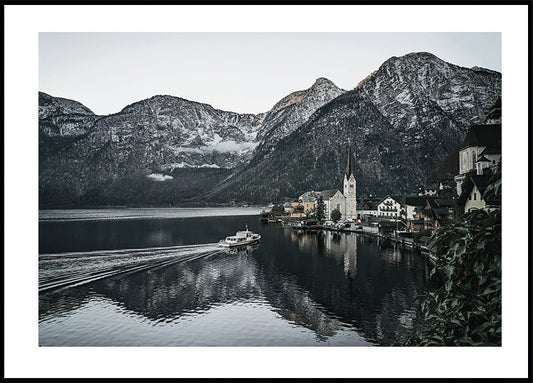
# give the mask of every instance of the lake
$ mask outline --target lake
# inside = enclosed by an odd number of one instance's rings
[[[431,266],[423,256],[411,250],[399,248],[359,234],[342,234],[331,232],[304,233],[274,224],[261,224],[256,208],[221,208],[217,209],[118,209],[41,211],[39,225],[39,344],[43,346],[359,346],[392,345],[419,331],[422,324],[417,297],[429,289],[429,273]],[[261,244],[239,251],[217,248],[217,241],[242,229],[246,226],[262,235]]]

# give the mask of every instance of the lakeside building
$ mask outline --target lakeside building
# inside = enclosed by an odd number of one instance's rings
[[[483,124],[470,126],[462,147],[459,152],[459,174],[454,177],[457,189],[457,195],[461,196],[462,190],[462,186],[469,174],[476,174],[480,175],[495,170],[501,160],[501,97],[496,102]]]
[[[454,209],[456,202],[452,200],[433,198],[428,198],[424,207],[416,217],[416,220],[424,220],[424,229],[435,230],[441,227],[446,226],[452,223],[454,218]]]
[[[465,147],[459,152],[459,174],[455,177],[459,197],[457,201],[456,212],[457,218],[471,211],[488,207],[497,208],[501,208],[501,199],[484,199],[483,195],[490,182],[492,176],[501,164],[501,98],[499,98],[491,110],[485,121],[485,125],[472,125],[465,140]]]
[[[398,197],[387,196],[380,201],[377,205],[378,217],[395,218],[401,218],[402,200]]]
[[[310,191],[308,191],[301,195],[298,199],[303,202],[304,209],[304,213],[308,214],[313,213],[316,207],[315,204],[316,200],[320,194],[320,192]]]
[[[324,211],[326,220],[331,220],[331,214],[332,210],[337,209],[341,212],[341,218],[346,219],[344,215],[345,199],[344,195],[337,189],[331,189],[320,192],[319,196],[322,197],[324,204]]]
[[[492,175],[488,174],[476,175],[469,175],[463,186],[463,191],[457,203],[457,217],[460,217],[465,214],[474,210],[488,208],[497,208],[501,207],[501,199],[492,198],[488,199],[483,198],[483,195],[490,182]]]
[[[343,180],[343,193],[338,189],[330,189],[317,192],[313,191],[309,191],[302,194],[299,198],[304,206],[304,211],[315,211],[318,197],[322,197],[324,204],[324,212],[327,220],[331,220],[331,213],[334,209],[338,209],[341,213],[341,220],[352,219],[357,219],[357,205],[356,182],[353,170],[353,164],[351,148],[351,143],[349,140],[348,147],[347,165]]]
[[[365,199],[360,199],[358,202],[357,219],[363,221],[367,220],[370,218],[374,218],[378,216],[378,212],[377,205],[381,199],[371,198],[367,198]]]
[[[428,198],[435,198],[434,196],[418,195],[407,195],[403,201],[402,218],[408,221],[416,219],[417,213],[419,212],[426,206]]]

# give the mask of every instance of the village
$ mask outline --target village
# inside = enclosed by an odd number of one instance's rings
[[[458,155],[459,165],[455,176],[442,178],[437,185],[427,185],[408,195],[388,195],[380,197],[369,196],[357,197],[356,181],[353,170],[351,143],[348,142],[347,164],[343,182],[343,193],[338,189],[305,192],[293,201],[269,205],[270,212],[262,212],[262,222],[289,226],[296,230],[332,230],[342,232],[356,232],[374,236],[433,254],[429,239],[436,230],[459,221],[464,214],[476,209],[501,209],[501,199],[485,197],[484,193],[490,183],[491,178],[501,167],[501,100],[499,98],[482,125],[471,125]]]

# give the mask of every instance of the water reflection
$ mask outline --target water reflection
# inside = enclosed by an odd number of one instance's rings
[[[301,326],[313,331],[318,341],[325,341],[336,334],[343,326],[337,319],[327,313],[315,302],[310,294],[299,287],[292,277],[273,272],[272,268],[263,269],[251,255],[252,248],[222,252],[218,255],[207,259],[179,264],[169,267],[151,269],[145,272],[124,276],[109,278],[94,282],[89,286],[58,290],[40,295],[40,322],[47,321],[59,316],[68,316],[71,312],[79,309],[94,294],[109,299],[128,312],[142,315],[154,323],[172,323],[187,315],[205,313],[215,306],[227,305],[234,302],[259,301],[268,302],[280,316],[297,326]],[[259,337],[268,336],[260,333]]]
[[[379,344],[388,345],[397,342],[421,328],[422,320],[415,297],[424,293],[428,288],[429,265],[425,259],[411,250],[402,248],[385,242],[378,243],[376,239],[358,234],[289,230],[284,232],[287,237],[301,249],[307,250],[310,259],[302,262],[316,266],[308,269],[300,268],[306,275],[301,276],[299,283],[312,294],[316,301],[332,312],[337,317],[344,322],[350,323],[369,339],[373,340]],[[343,279],[340,274],[341,269],[342,265]]]
[[[296,337],[294,327],[314,333],[316,344],[323,344],[348,332],[355,334],[346,344],[364,344],[360,337],[371,343],[389,346],[421,329],[421,318],[418,305],[414,298],[428,290],[429,267],[424,258],[410,250],[393,246],[389,243],[377,243],[376,239],[360,235],[329,232],[304,232],[272,225],[263,226],[247,217],[217,217],[212,219],[160,220],[156,223],[140,221],[133,222],[96,224],[98,232],[111,227],[115,238],[124,243],[123,248],[144,247],[162,243],[168,245],[214,241],[248,224],[252,230],[262,235],[261,245],[252,248],[224,251],[187,261],[168,264],[129,274],[120,274],[75,287],[44,292],[39,295],[39,321],[46,330],[39,335],[43,338],[63,337],[67,322],[52,326],[55,321],[79,315],[86,315],[85,322],[90,324],[90,331],[78,324],[70,330],[78,333],[91,331],[113,325],[119,328],[132,328],[133,317],[160,326],[175,326],[185,318],[195,321],[203,332],[225,336],[222,330],[227,323],[199,319],[219,308],[229,308],[248,303],[268,307],[293,328],[279,327],[279,320],[265,316],[254,331],[252,339],[242,345],[267,345],[271,338],[283,339],[278,345],[292,345],[290,337]],[[107,323],[96,314],[87,314],[83,310],[102,299],[113,304],[122,315],[113,318],[117,323]],[[68,230],[86,239],[94,226],[76,222]],[[47,227],[48,242],[54,244],[64,238],[60,233],[59,227]],[[226,320],[239,323],[239,310],[227,309]],[[177,343],[187,334],[172,327],[172,335]],[[110,247],[105,241],[91,244],[85,250]],[[67,250],[79,249],[80,243],[72,239],[72,245],[63,247]],[[155,334],[144,345],[153,345]],[[157,230],[142,231],[155,225]],[[145,234],[128,237],[128,233]]]

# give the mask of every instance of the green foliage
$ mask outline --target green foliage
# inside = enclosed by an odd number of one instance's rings
[[[323,221],[325,218],[325,205],[323,201],[323,197],[321,196],[320,195],[317,199],[316,203],[315,212],[315,216],[318,221]]]
[[[340,220],[342,215],[340,211],[337,209],[333,209],[331,212],[331,218],[335,223],[339,221]]]
[[[281,205],[274,205],[271,210],[271,214],[274,216],[279,216],[284,214],[284,207]]]
[[[466,214],[461,222],[437,230],[431,239],[436,248],[437,262],[429,277],[438,282],[438,287],[425,295],[421,307],[425,320],[424,330],[418,338],[408,340],[405,345],[438,346],[497,346],[501,344],[501,210],[481,209]],[[501,173],[497,173],[493,178],[489,192],[499,197],[501,190]]]

